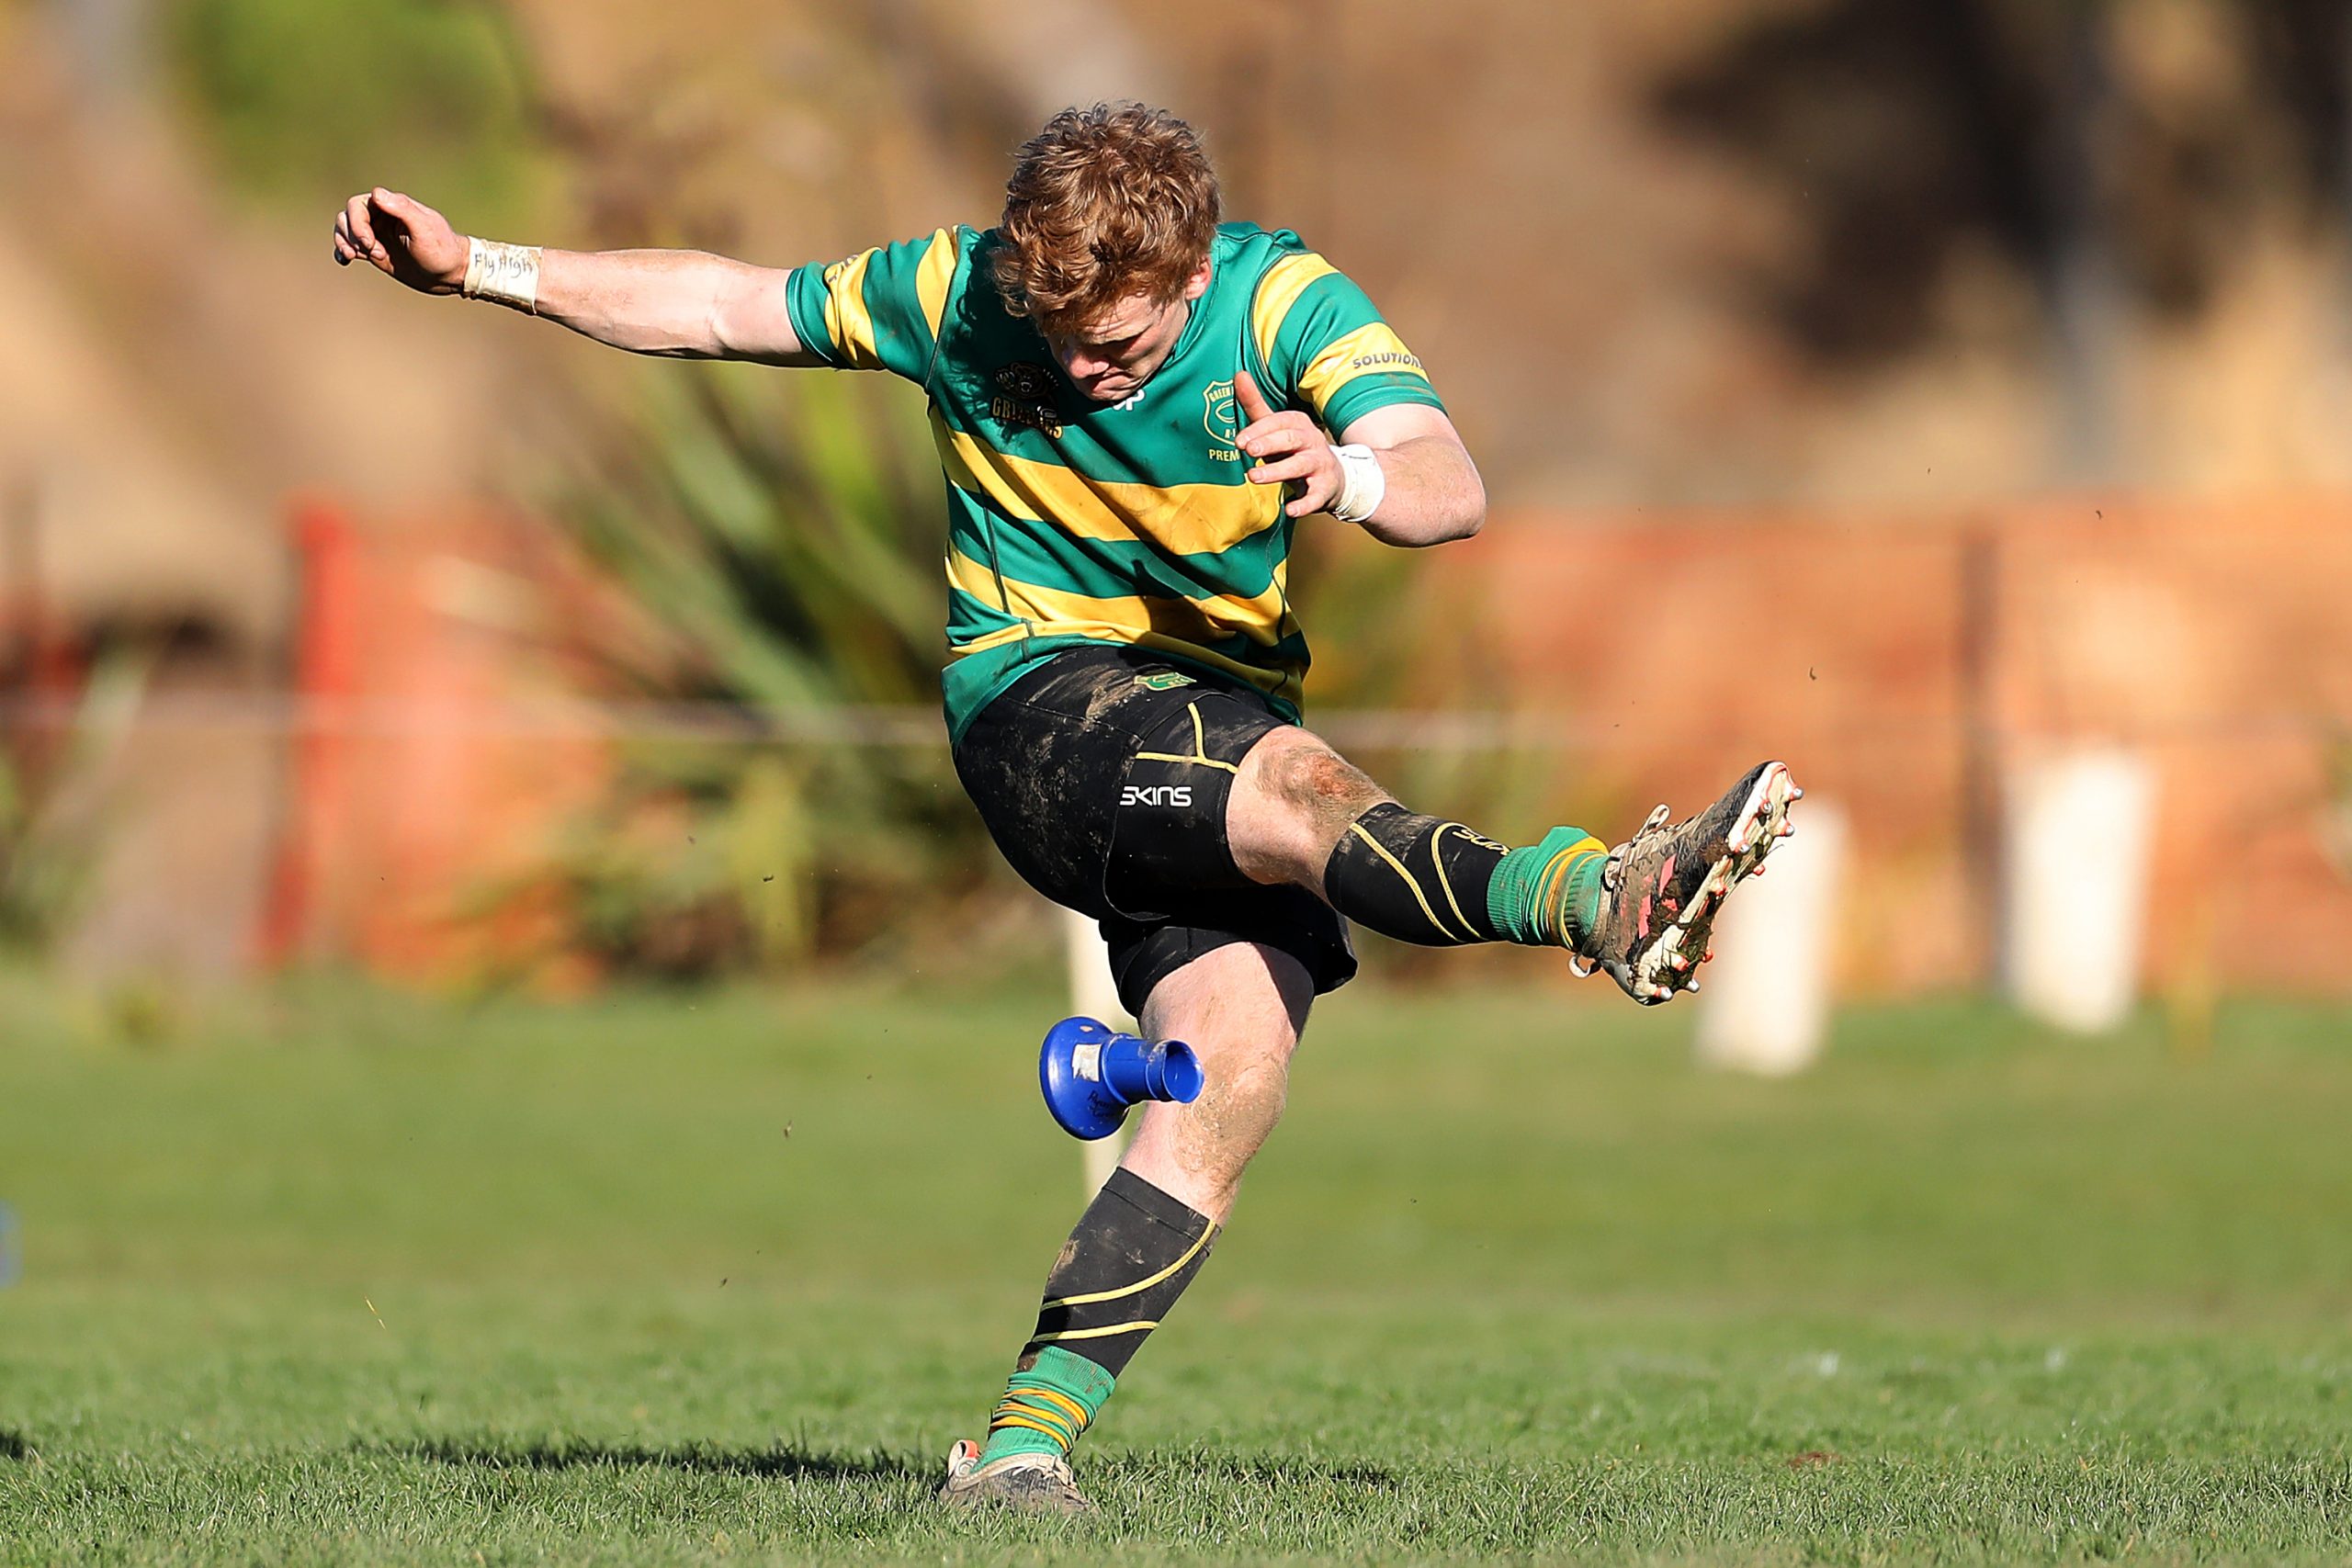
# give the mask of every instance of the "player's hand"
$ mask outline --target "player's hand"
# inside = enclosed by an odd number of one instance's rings
[[[1237,446],[1258,461],[1245,475],[1251,483],[1294,486],[1285,513],[1295,518],[1328,510],[1340,496],[1344,477],[1338,457],[1320,428],[1303,412],[1273,412],[1248,371],[1237,372],[1234,389],[1238,406],[1248,423],[1236,437]]]
[[[460,291],[469,260],[469,244],[437,211],[404,195],[379,186],[352,197],[335,220],[334,255],[340,266],[362,259],[411,288],[433,294],[452,294]]]

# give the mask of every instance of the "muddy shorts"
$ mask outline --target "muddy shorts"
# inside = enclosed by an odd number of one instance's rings
[[[1008,863],[1041,895],[1100,920],[1123,1005],[1135,1014],[1158,981],[1203,953],[1236,942],[1264,943],[1298,960],[1320,995],[1351,979],[1357,967],[1344,920],[1311,891],[1251,883],[1236,869],[1227,839],[1225,814],[1239,762],[1259,739],[1285,723],[1258,694],[1130,649],[1075,649],[1048,659],[988,704],[972,721],[954,752],[958,776]]]

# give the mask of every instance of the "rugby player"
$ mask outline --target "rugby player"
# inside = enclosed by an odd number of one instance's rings
[[[693,251],[565,252],[469,238],[421,201],[381,187],[354,197],[334,222],[334,259],[366,262],[415,290],[499,302],[637,354],[894,372],[925,391],[948,507],[945,718],[958,775],[1004,856],[1044,896],[1100,920],[1121,997],[1150,1037],[1190,1042],[1207,1077],[1196,1103],[1148,1105],[1119,1169],[1084,1212],[1048,1274],[1042,1308],[981,1444],[955,1445],[944,1500],[1082,1511],[1068,1457],[1136,1353],[1205,1262],[1247,1166],[1283,1111],[1288,1066],[1314,998],[1354,975],[1349,921],[1414,944],[1509,942],[1561,949],[1648,1004],[1691,987],[1723,897],[1786,835],[1796,788],[1781,763],[1759,763],[1708,810],[1676,823],[1663,806],[1615,848],[1572,826],[1519,848],[1400,804],[1300,722],[1308,649],[1287,600],[1287,555],[1299,520],[1323,513],[1396,547],[1426,547],[1475,535],[1487,513],[1482,481],[1422,366],[1359,287],[1290,232],[1220,221],[1219,186],[1194,130],[1169,113],[1127,103],[1062,111],[1019,152],[996,228],[952,227],[829,264],[775,270]]]

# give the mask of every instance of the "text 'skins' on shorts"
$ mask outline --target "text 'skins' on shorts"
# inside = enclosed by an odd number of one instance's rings
[[[1153,985],[1194,957],[1233,942],[1261,942],[1297,959],[1319,993],[1346,983],[1357,968],[1344,921],[1312,892],[1250,883],[1234,866],[1226,833],[1226,810],[1240,761],[1260,738],[1284,724],[1259,695],[1132,649],[1102,648],[1060,653],[1022,678],[976,715],[955,752],[958,775],[1007,862],[1041,895],[1101,920],[1124,1005],[1136,1013]]]

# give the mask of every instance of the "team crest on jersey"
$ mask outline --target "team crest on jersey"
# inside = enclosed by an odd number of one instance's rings
[[[1236,445],[1239,425],[1239,414],[1233,379],[1212,382],[1204,389],[1205,410],[1204,424],[1213,442],[1207,455],[1214,461],[1238,461],[1241,455]]]
[[[1053,374],[1047,367],[1031,362],[1015,362],[996,371],[994,379],[999,389],[989,401],[990,415],[1002,423],[1033,428],[1052,438],[1059,438],[1064,428],[1055,403],[1056,390]]]

